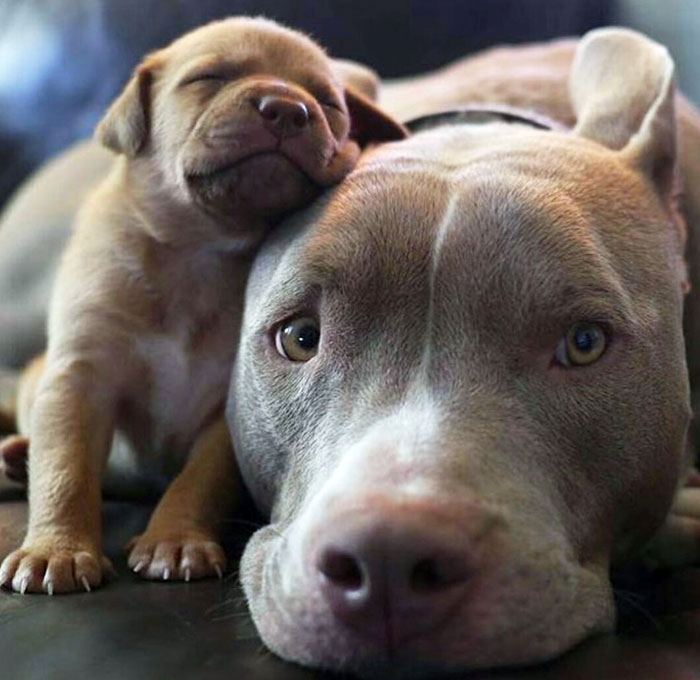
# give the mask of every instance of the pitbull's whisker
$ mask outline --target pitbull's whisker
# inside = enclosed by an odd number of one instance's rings
[[[658,631],[662,629],[662,624],[658,617],[654,615],[651,611],[642,604],[643,598],[639,594],[626,592],[615,588],[612,590],[618,598],[643,616]]]

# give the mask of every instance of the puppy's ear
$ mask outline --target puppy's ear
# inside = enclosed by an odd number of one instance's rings
[[[120,95],[112,103],[96,128],[95,137],[101,144],[117,153],[122,153],[129,157],[135,157],[145,145],[148,137],[150,108],[150,90],[157,59],[152,56],[145,59],[135,70],[131,78]]]
[[[349,86],[372,101],[376,101],[378,96],[380,84],[380,80],[378,75],[375,71],[364,65],[354,61],[341,59],[331,59],[332,67],[335,74],[339,81],[345,86]]]
[[[624,158],[652,179],[661,195],[666,198],[672,194],[676,156],[676,122],[674,108],[674,63],[665,48],[637,32],[620,28],[597,29],[585,35],[578,46],[570,78],[570,94],[577,117],[576,133],[620,152]]]
[[[372,101],[349,85],[345,86],[345,99],[351,121],[351,128],[350,137],[363,147],[373,142],[385,142],[403,139],[409,135],[406,128],[376,106]]]

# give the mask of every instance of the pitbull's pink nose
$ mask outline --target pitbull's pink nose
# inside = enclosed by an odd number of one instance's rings
[[[309,113],[305,104],[299,100],[279,95],[266,95],[259,100],[257,107],[267,129],[280,139],[288,138],[300,134],[309,122]]]
[[[464,595],[472,569],[469,541],[464,534],[453,529],[432,525],[433,518],[408,519],[403,513],[377,513],[358,518],[346,517],[339,523],[331,521],[325,525],[330,528],[317,544],[315,565],[320,581],[321,590],[335,616],[363,635],[384,638],[390,625],[394,636],[403,637],[433,626],[446,615]]]

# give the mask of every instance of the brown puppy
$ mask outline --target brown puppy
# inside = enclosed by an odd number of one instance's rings
[[[116,467],[164,478],[183,468],[160,502],[144,534],[133,542],[129,562],[141,576],[189,580],[222,573],[226,561],[217,540],[217,525],[234,497],[236,474],[223,408],[239,331],[243,291],[252,252],[275,219],[309,202],[322,188],[338,182],[355,164],[364,141],[402,137],[403,129],[384,116],[362,96],[342,86],[341,80],[371,81],[362,69],[346,64],[335,66],[318,46],[304,36],[263,19],[232,18],[200,28],[146,58],[97,128],[97,138],[120,155],[109,175],[83,206],[58,273],[50,308],[48,353],[29,368],[20,387],[17,412],[20,431],[31,438],[29,461],[29,527],[22,547],[9,555],[0,567],[0,583],[21,592],[67,592],[99,586],[109,565],[101,551],[100,486],[107,459]]]

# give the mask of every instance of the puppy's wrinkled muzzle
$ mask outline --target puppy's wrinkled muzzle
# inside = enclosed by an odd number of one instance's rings
[[[346,120],[339,131],[334,131],[320,104],[303,89],[278,81],[259,80],[246,87],[235,90],[213,102],[194,128],[182,157],[185,178],[199,191],[204,184],[225,182],[228,191],[220,192],[204,191],[208,195],[222,195],[238,189],[239,200],[244,200],[239,183],[243,173],[243,166],[253,159],[266,155],[274,167],[270,175],[286,197],[282,206],[271,191],[266,192],[274,212],[300,207],[309,200],[308,184],[324,187],[338,182],[354,166],[360,151],[355,143],[346,139],[349,124]],[[265,184],[265,177],[261,176],[255,185],[257,189],[256,206],[261,200],[259,187]],[[256,172],[265,174],[265,168],[256,162]],[[280,157],[276,162],[272,155]]]
[[[306,174],[310,180],[321,187],[330,186],[340,181],[353,167],[359,156],[359,148],[355,142],[348,139],[349,121],[345,120],[341,130],[333,129],[323,109],[315,99],[299,88],[284,85],[263,89],[261,93],[252,92],[248,99],[259,115],[263,130],[269,134],[268,141],[274,141],[274,146],[269,149],[279,152]]]

